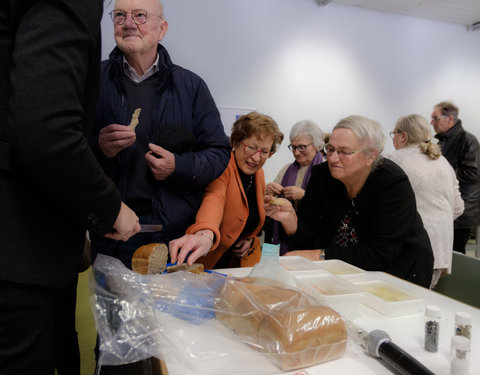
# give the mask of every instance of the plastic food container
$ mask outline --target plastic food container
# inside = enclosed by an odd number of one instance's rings
[[[303,290],[320,302],[325,304],[338,312],[342,315],[350,319],[354,319],[358,314],[360,304],[365,292],[357,286],[347,280],[329,273],[322,272],[317,274],[311,273],[299,273],[294,276],[297,281],[297,287]]]
[[[348,279],[363,277],[366,273],[366,271],[360,268],[338,259],[330,259],[332,260],[316,261],[314,263],[324,270],[331,273],[341,277],[350,278]]]
[[[304,257],[300,256],[279,256],[279,264],[287,271],[304,271],[321,270],[318,264]]]
[[[369,280],[371,281],[355,282],[357,286],[366,292],[363,298],[362,303],[384,315],[389,316],[397,316],[413,314],[423,311],[423,299],[416,296],[404,289],[382,280]]]

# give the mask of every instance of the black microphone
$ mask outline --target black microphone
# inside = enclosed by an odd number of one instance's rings
[[[402,375],[436,375],[413,357],[392,342],[390,337],[387,332],[380,330],[374,330],[365,337],[364,346],[370,354],[385,361],[388,365]]]

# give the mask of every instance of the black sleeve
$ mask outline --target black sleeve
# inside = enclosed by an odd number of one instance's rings
[[[38,191],[38,199],[51,199],[58,202],[89,230],[101,235],[110,230],[118,214],[121,202],[117,191],[96,160],[86,140],[86,129],[90,128],[93,121],[98,93],[100,54],[100,34],[101,2],[56,1],[52,2],[34,2],[18,21],[17,36],[13,53],[13,67],[11,73],[10,127],[12,158],[12,163],[20,179],[32,186],[34,191]]]

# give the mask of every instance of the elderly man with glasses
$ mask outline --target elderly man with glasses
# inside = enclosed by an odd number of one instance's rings
[[[139,216],[141,224],[158,224],[164,226],[159,232],[140,233],[124,243],[102,239],[94,236],[92,240],[92,258],[101,253],[118,257],[127,267],[131,267],[131,257],[139,246],[154,242],[165,243],[184,234],[186,229],[193,223],[206,186],[223,172],[229,160],[230,146],[214,101],[204,81],[195,74],[173,63],[166,49],[160,44],[169,28],[164,16],[162,3],[158,0],[117,0],[110,14],[114,27],[114,37],[117,45],[111,53],[108,60],[102,62],[100,98],[92,143],[98,159],[119,190],[122,197]]]
[[[465,209],[463,214],[454,221],[454,237],[453,250],[463,253],[465,253],[465,248],[468,241],[471,229],[480,225],[480,147],[478,141],[474,135],[464,130],[461,121],[458,117],[459,108],[452,103],[444,101],[435,105],[431,117],[431,123],[436,133],[435,137],[439,140],[439,145],[443,155],[449,162],[455,171],[459,183],[461,195],[465,205]]]

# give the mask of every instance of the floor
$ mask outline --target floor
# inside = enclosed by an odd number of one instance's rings
[[[79,279],[77,293],[76,325],[79,338],[80,353],[81,359],[81,375],[94,375],[95,367],[94,349],[96,338],[96,329],[89,302],[89,296],[88,281],[91,270],[91,267],[88,270],[79,274]]]

